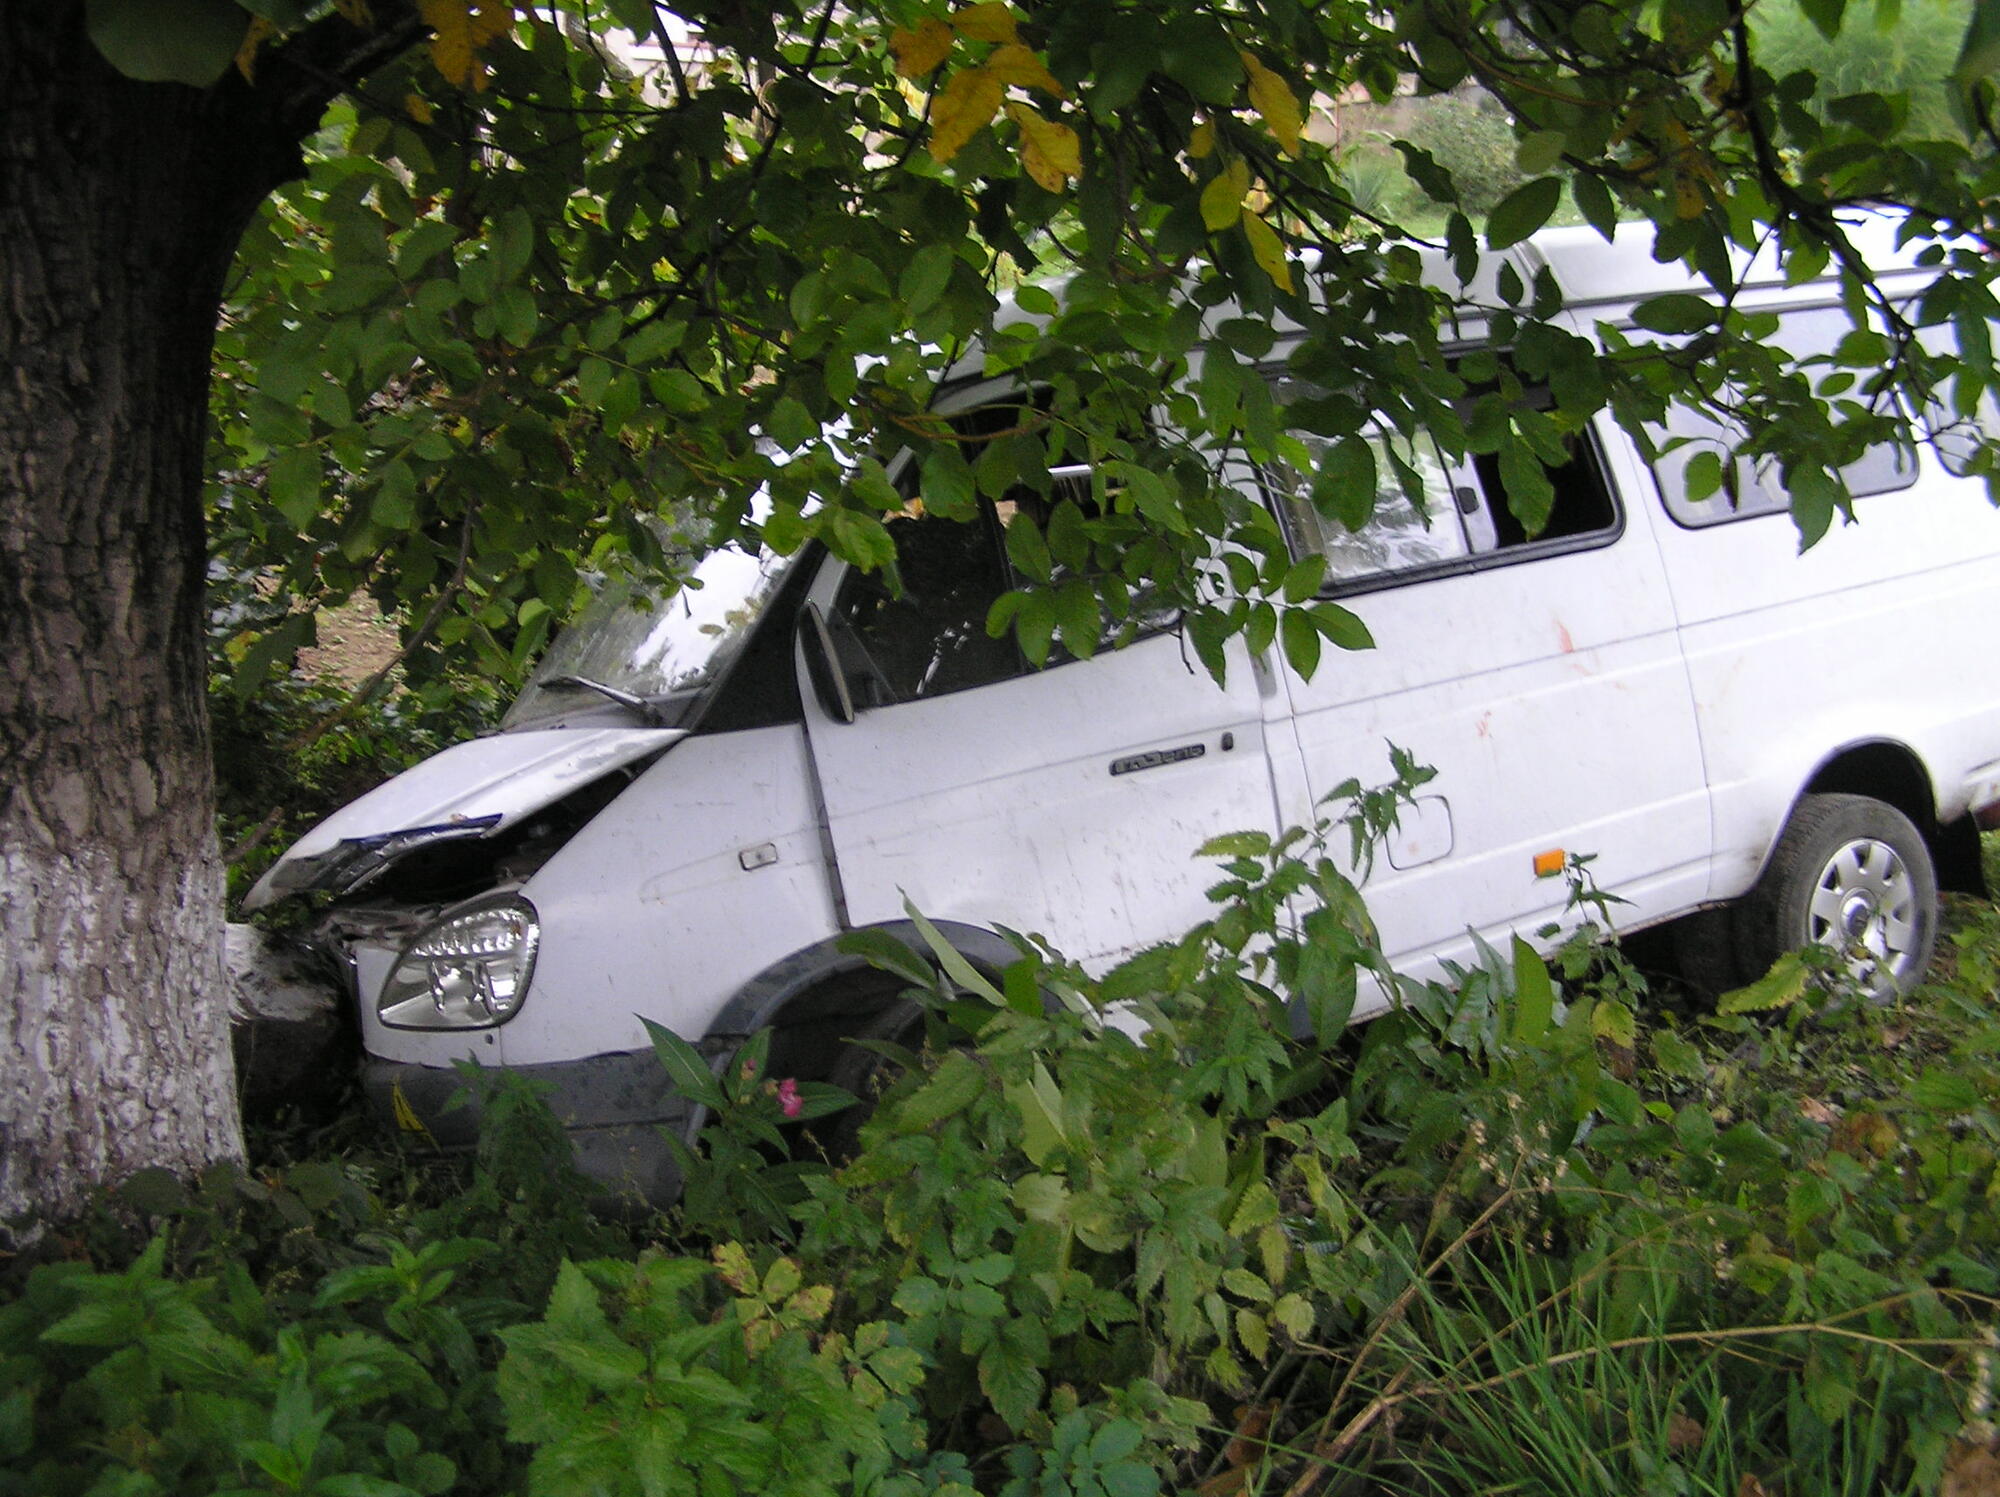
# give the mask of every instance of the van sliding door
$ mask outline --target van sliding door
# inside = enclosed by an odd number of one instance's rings
[[[1670,599],[1648,514],[1618,502],[1591,433],[1572,438],[1569,461],[1545,471],[1555,495],[1545,523],[1532,534],[1512,510],[1497,462],[1484,456],[1451,462],[1427,441],[1376,432],[1350,439],[1370,442],[1382,480],[1373,518],[1357,532],[1313,509],[1309,475],[1269,463],[1259,476],[1299,555],[1314,549],[1328,556],[1327,592],[1365,620],[1378,646],[1371,652],[1327,655],[1310,681],[1285,673],[1309,786],[1316,796],[1356,775],[1366,784],[1388,780],[1390,743],[1438,771],[1375,863],[1365,892],[1390,954],[1405,971],[1434,970],[1433,955],[1468,958],[1473,931],[1499,941],[1561,917],[1567,889],[1551,867],[1590,854],[1596,883],[1631,903],[1613,908],[1617,924],[1635,924],[1700,900],[1710,837],[1702,763]],[[1419,493],[1407,494],[1397,474],[1410,474]]]

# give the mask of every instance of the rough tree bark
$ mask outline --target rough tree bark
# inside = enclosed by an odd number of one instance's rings
[[[268,190],[298,168],[297,144],[332,92],[318,81],[273,107],[273,85],[227,78],[212,89],[130,82],[101,60],[84,33],[82,4],[0,0],[0,1216],[68,1214],[100,1183],[152,1164],[185,1171],[240,1153],[222,959],[222,896],[205,710],[202,611],[206,556],[201,485],[211,342],[225,276],[244,223]]]

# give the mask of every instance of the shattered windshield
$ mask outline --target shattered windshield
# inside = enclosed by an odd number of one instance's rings
[[[553,719],[629,699],[634,717],[653,726],[680,726],[688,722],[696,705],[748,639],[792,558],[730,546],[708,554],[671,598],[659,598],[660,584],[629,575],[608,577],[600,586],[594,601],[554,640],[503,721],[503,729],[545,726]]]

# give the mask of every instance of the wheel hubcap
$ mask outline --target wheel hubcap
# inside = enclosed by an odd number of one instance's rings
[[[1835,852],[1824,867],[1808,907],[1807,940],[1839,950],[1855,978],[1871,996],[1890,997],[1913,976],[1922,932],[1915,884],[1904,861],[1890,844],[1870,837],[1850,841]]]

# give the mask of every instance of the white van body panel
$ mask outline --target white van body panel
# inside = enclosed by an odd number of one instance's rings
[[[642,1015],[688,1037],[701,1036],[728,998],[753,976],[782,957],[838,933],[802,733],[796,725],[693,737],[654,766],[531,878],[522,890],[541,916],[544,938],[534,981],[537,997],[503,1028],[503,1053],[537,1062],[647,1047]]]
[[[1537,853],[1596,854],[1595,880],[1633,903],[1620,914],[1638,923],[1674,912],[1699,899],[1707,881],[1708,811],[1694,710],[1647,508],[1627,503],[1623,531],[1607,544],[1408,583],[1344,600],[1382,644],[1376,651],[1328,654],[1310,682],[1284,672],[1309,790],[1317,798],[1352,776],[1376,784],[1388,779],[1391,742],[1434,770],[1409,845],[1394,839],[1373,867],[1365,889],[1389,957],[1414,976],[1433,973],[1439,959],[1465,959],[1473,931],[1494,939],[1559,917],[1568,894],[1564,880],[1535,874]],[[1297,823],[1308,808],[1289,804],[1282,815]]]
[[[1817,768],[1843,747],[1878,741],[1907,747],[1928,773],[1938,822],[1954,821],[1968,810],[1972,776],[2000,742],[2000,701],[1993,689],[2000,660],[1999,518],[1976,482],[1949,477],[1926,452],[1913,487],[1856,500],[1856,524],[1840,523],[1803,555],[1789,514],[1759,515],[1696,530],[1660,518],[1660,545],[1677,610],[1714,806],[1716,854],[1709,899],[1737,898],[1754,883],[1795,799]]]

